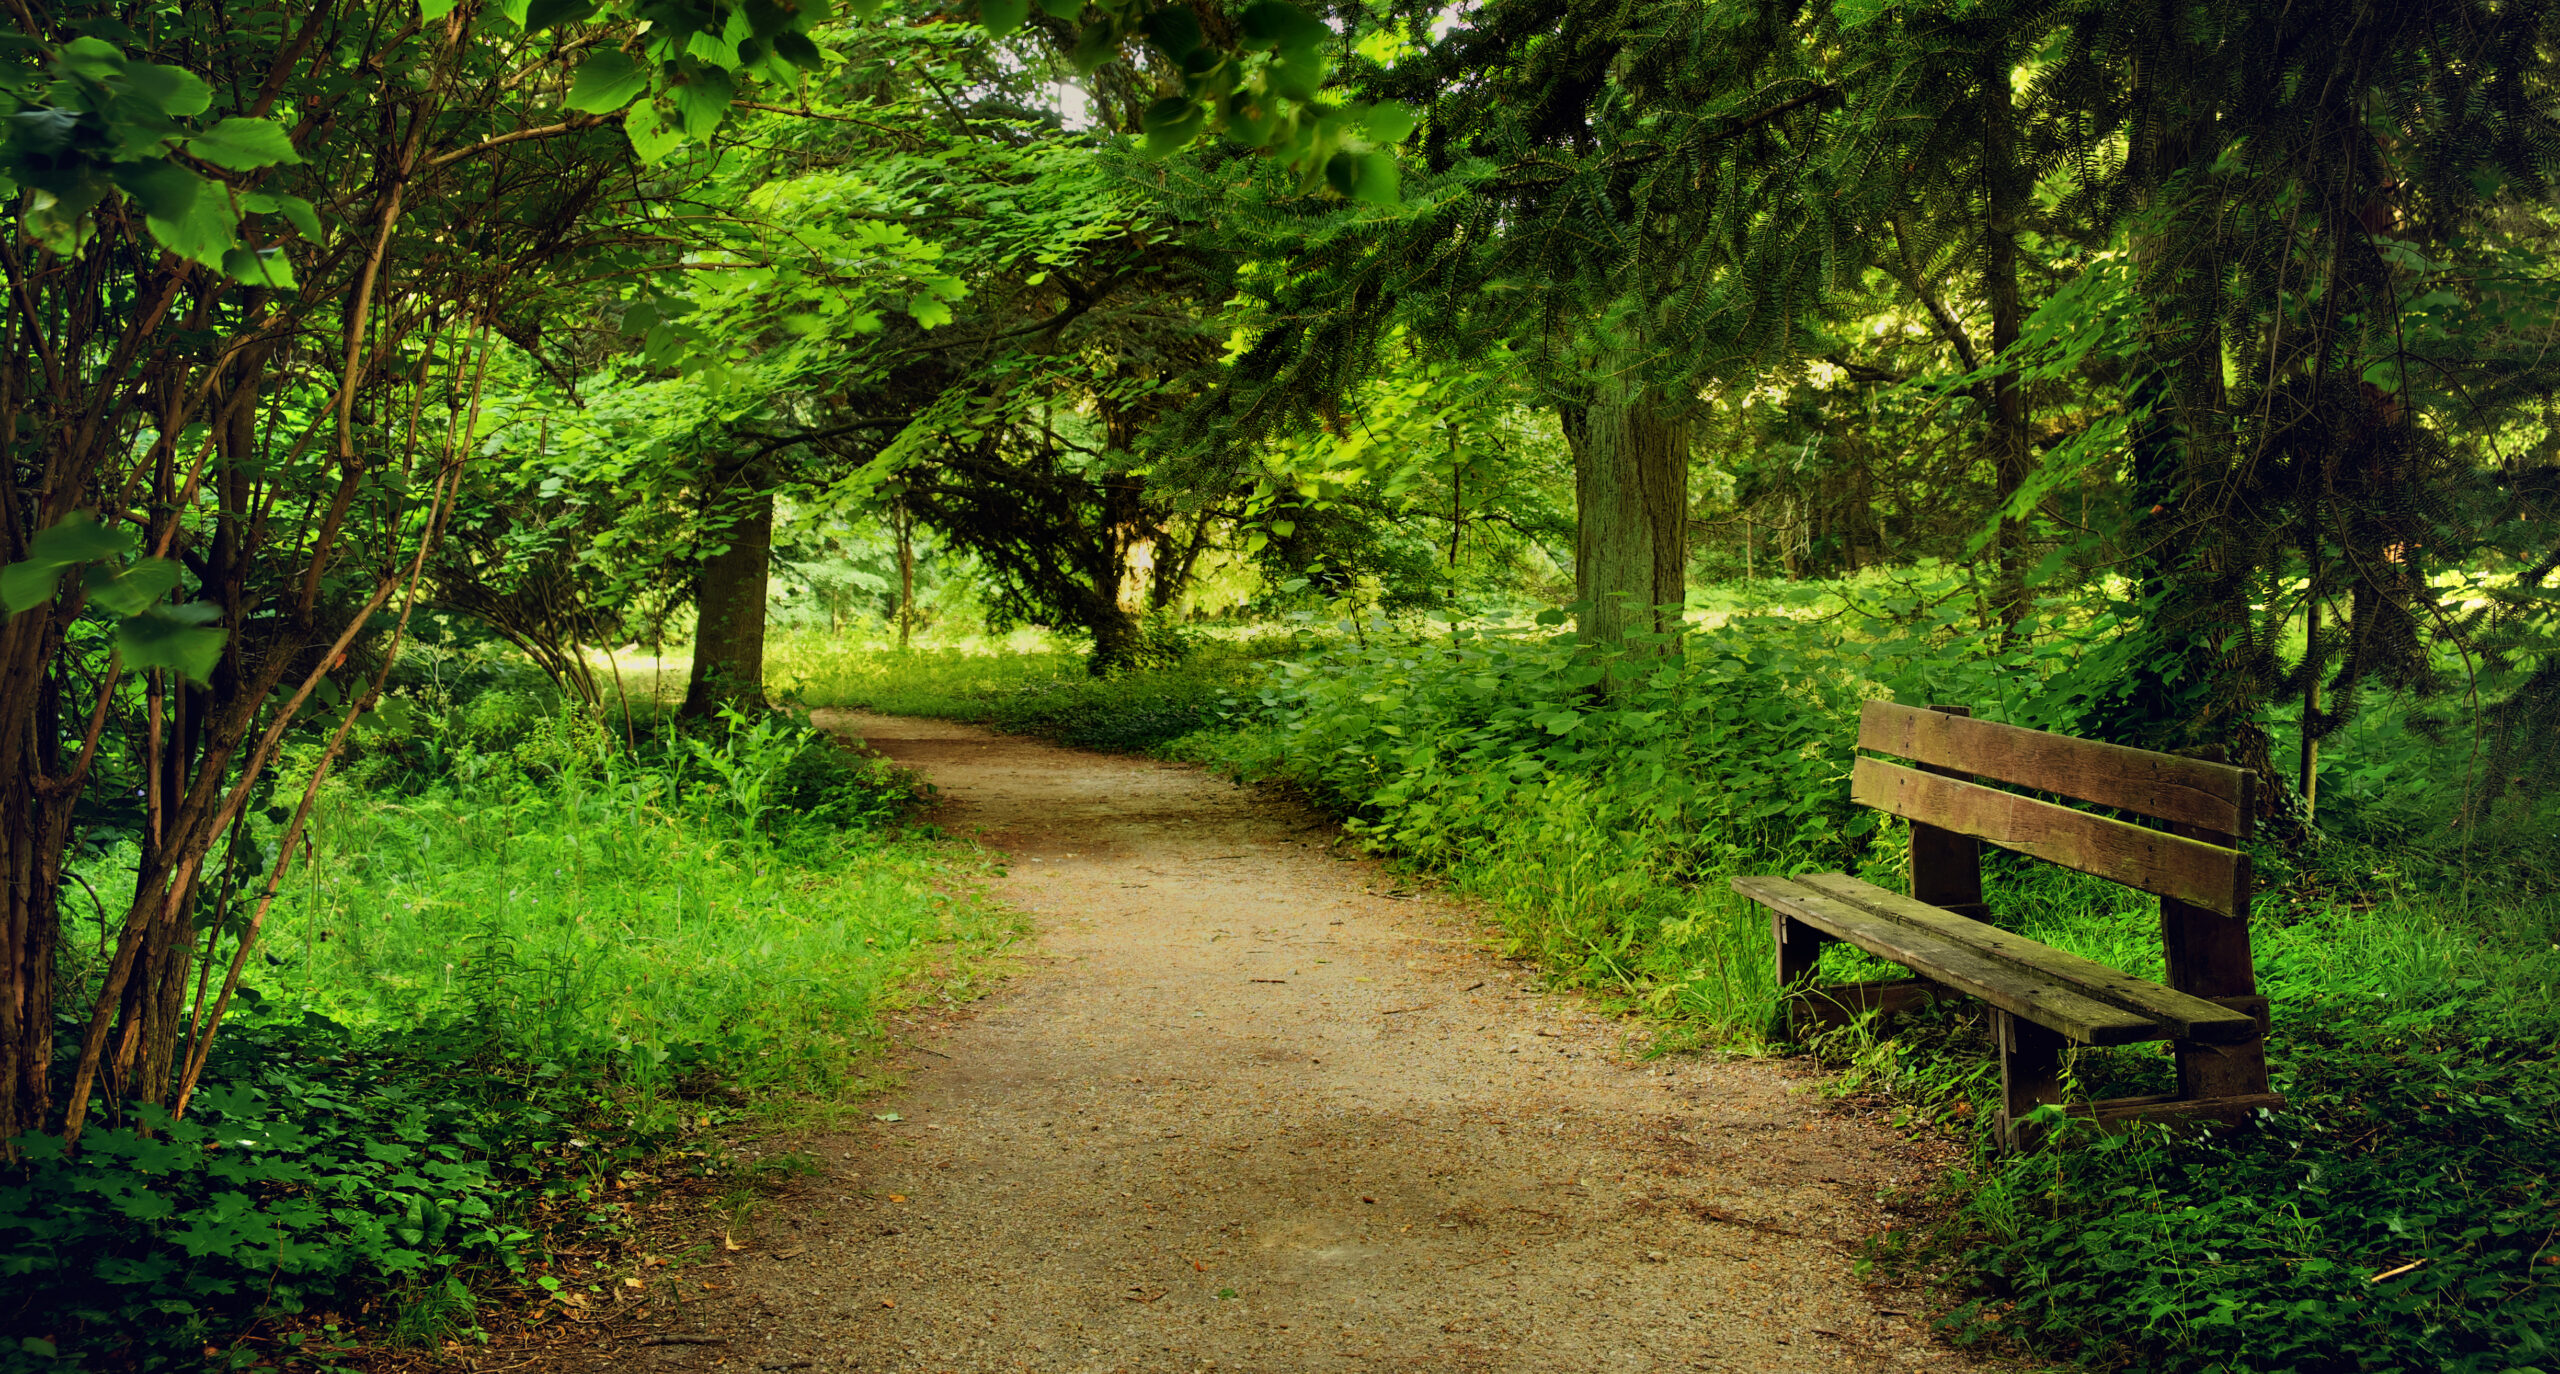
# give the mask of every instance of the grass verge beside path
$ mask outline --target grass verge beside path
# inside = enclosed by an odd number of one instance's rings
[[[413,697],[422,708],[371,730],[323,795],[311,846],[272,913],[236,1011],[185,1120],[134,1111],[93,1126],[74,1155],[43,1148],[19,1178],[0,1179],[0,1368],[326,1367],[379,1362],[385,1350],[525,1339],[613,1306],[622,1286],[651,1282],[650,1229],[677,1199],[744,1187],[727,1146],[843,1102],[875,1082],[884,1011],[973,996],[1019,926],[980,892],[976,851],[904,829],[914,780],[781,717],[618,735],[523,686]],[[237,847],[235,882],[250,877],[275,840],[266,819]],[[121,856],[98,855],[92,881],[103,888]]]
[[[2323,840],[2292,851],[2265,849],[2254,925],[2263,989],[2275,1000],[2274,1083],[2293,1106],[2252,1128],[2184,1141],[2143,1133],[2002,1159],[1986,1148],[1998,1073],[1980,1010],[1958,1003],[1811,1047],[1835,1068],[1832,1091],[1869,1100],[1900,1129],[1972,1143],[1975,1163],[1942,1185],[1933,1224],[1880,1237],[1869,1261],[1946,1274],[1945,1328],[1957,1339],[2097,1368],[2185,1374],[2298,1374],[2415,1369],[2491,1374],[2560,1371],[2560,1056],[2560,858],[2552,799],[2527,799],[2456,830],[2445,819],[2465,766],[2378,706],[2331,742]],[[2074,733],[2093,684],[2120,670],[2105,637],[2052,633],[2000,655],[1967,644],[1961,628],[1863,618],[1734,615],[1690,640],[1685,657],[1639,665],[1615,697],[1593,695],[1601,670],[1535,629],[1461,637],[1383,634],[1272,662],[1132,675],[1098,684],[1010,682],[950,690],[957,668],[866,660],[844,671],[857,704],[917,703],[922,679],[969,719],[1065,719],[1079,741],[1123,740],[1293,786],[1335,810],[1364,842],[1486,898],[1518,953],[1539,958],[1553,977],[1661,1018],[1666,1041],[1759,1051],[1773,1006],[1765,919],[1725,892],[1732,874],[1842,869],[1898,885],[1906,831],[1847,803],[1845,778],[1862,698],[1976,702],[1989,717]],[[2157,978],[2157,906],[2112,885],[1994,854],[1988,878],[1999,920],[2036,938]],[[2168,1066],[2158,1054],[2088,1050],[2072,1057],[2076,1093],[2160,1091]],[[1858,951],[1833,947],[1825,977],[1873,976]]]

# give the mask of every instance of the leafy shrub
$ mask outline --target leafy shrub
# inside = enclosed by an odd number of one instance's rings
[[[330,1308],[368,1292],[441,1285],[462,1266],[516,1266],[532,1233],[516,1224],[525,1209],[518,1195],[568,1149],[569,1128],[583,1108],[559,1075],[500,1075],[501,1065],[457,1058],[441,1030],[389,1037],[360,1037],[322,1018],[234,1027],[216,1044],[204,1086],[182,1121],[146,1107],[126,1123],[91,1125],[71,1152],[55,1136],[27,1135],[15,1143],[25,1162],[0,1178],[0,1333],[19,1356],[49,1356],[42,1366],[200,1367],[207,1345],[228,1345],[262,1318]]]
[[[2130,1135],[2007,1162],[1969,1185],[1967,1261],[1982,1291],[1953,1318],[1962,1334],[2004,1333],[2038,1346],[2158,1371],[2272,1374],[2423,1368],[2494,1374],[2560,1363],[2560,1268],[2552,1264],[2551,1174],[2560,1160],[2560,1065],[2547,1040],[2479,1036],[2476,1016],[2428,1016],[2437,1027],[2468,1022],[2473,1033],[2406,1035],[2375,1016],[2370,1000],[2332,997],[2279,1004],[2279,1088],[2291,1105],[2250,1130],[2179,1145]]]

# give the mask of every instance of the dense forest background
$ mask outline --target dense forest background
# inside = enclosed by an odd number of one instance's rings
[[[2536,0],[2190,5],[1988,0],[1482,4],[925,0],[370,0],[226,5],[9,2],[0,43],[0,275],[0,602],[0,1260],[9,1362],[153,1365],[321,1339],[435,1346],[543,1322],[618,1260],[568,1261],[562,1239],[636,1226],[624,1180],[719,1176],[700,1140],[857,1086],[886,1004],[966,995],[1018,928],[970,889],[975,853],[914,824],[915,780],[832,746],[804,710],[845,705],[980,717],[1106,747],[1154,749],[1299,786],[1375,845],[1488,898],[1514,951],[1711,1049],[1770,1047],[1766,949],[1723,878],[1778,867],[1891,868],[1896,834],[1845,800],[1856,702],[1874,695],[2242,764],[2261,777],[2261,953],[2294,1111],[2231,1139],[2123,1141],[1969,1172],[1928,1234],[1887,1238],[1884,1262],[1937,1267],[1958,1336],[2158,1369],[2560,1368],[2546,1178],[2559,1158],[2560,380],[2555,9]],[[1905,1036],[1814,1047],[1912,1130],[1976,1140],[1983,1028],[1952,1013]],[[2025,880],[2005,921],[2136,971],[2159,959],[2138,911],[2063,881]],[[2140,1083],[2160,1066],[2091,1052],[2081,1081]],[[2432,1264],[2378,1299],[2366,1276],[2417,1253]]]

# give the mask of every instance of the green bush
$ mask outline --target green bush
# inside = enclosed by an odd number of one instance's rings
[[[235,1027],[216,1043],[206,1083],[182,1121],[146,1107],[123,1124],[92,1125],[71,1152],[55,1136],[27,1135],[15,1143],[25,1162],[0,1182],[0,1330],[29,1367],[202,1368],[207,1345],[227,1346],[257,1320],[314,1312],[366,1292],[387,1309],[402,1292],[438,1291],[466,1267],[519,1267],[534,1233],[524,1228],[525,1191],[575,1154],[571,1129],[594,1112],[558,1067],[524,1073],[472,1053],[444,1026],[399,1036],[362,1036],[317,1017]],[[603,1157],[647,1145],[619,1131]]]
[[[2424,1007],[2415,1035],[2363,999],[2333,994],[2279,1002],[2277,1083],[2290,1105],[2253,1128],[2174,1146],[2149,1135],[2109,1138],[2000,1164],[1967,1184],[1963,1253],[1978,1294],[1954,1313],[1949,1326],[1966,1339],[2001,1334],[2038,1348],[2166,1374],[2427,1369],[2499,1374],[2560,1364],[2560,1270],[2552,1266],[2551,1174],[2560,1157],[2560,1070],[2547,1037],[2481,1036],[2480,1008]]]

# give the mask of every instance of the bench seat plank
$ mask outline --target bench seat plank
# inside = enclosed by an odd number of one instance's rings
[[[1856,802],[1908,820],[1933,825],[2140,890],[2183,901],[2226,917],[2246,919],[2250,878],[2247,856],[2231,849],[1981,785],[1923,772],[1864,756],[1854,763],[1851,795]]]
[[[1777,877],[1739,877],[1732,880],[1733,890],[1825,933],[1910,968],[1930,979],[2087,1044],[2118,1045],[2171,1038],[2178,1032],[2158,1019],[2095,999],[2064,980],[1999,959],[1971,945],[1922,927],[1885,917],[1795,881]]]
[[[2244,1043],[2259,1038],[2255,1016],[2133,976],[2100,962],[2075,955],[1842,874],[1803,875],[1793,881],[1891,920],[1917,926],[1970,946],[1992,957],[2066,981],[2092,998],[2149,1017],[2173,1028],[2176,1038],[2211,1043]]]

